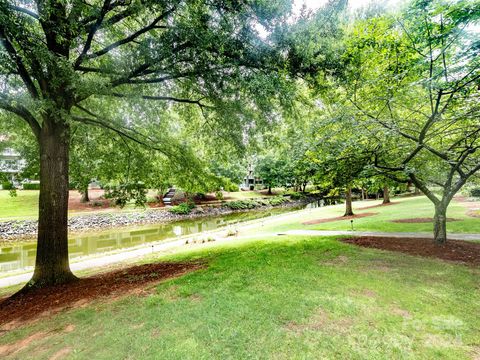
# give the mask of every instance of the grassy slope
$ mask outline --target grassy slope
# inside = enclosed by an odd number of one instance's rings
[[[38,191],[30,190],[32,191],[17,191],[17,197],[11,197],[8,191],[4,190],[0,190],[0,219],[23,218],[36,218],[38,215]]]
[[[428,217],[433,217],[433,206],[425,196],[411,198],[396,198],[392,201],[399,202],[394,205],[382,207],[360,210],[358,208],[381,203],[380,201],[358,202],[354,202],[355,214],[361,214],[367,212],[379,213],[377,215],[355,219],[354,224],[355,230],[362,231],[401,232],[433,232],[433,223],[394,223],[390,220],[397,219],[402,219]],[[293,216],[288,220],[270,227],[265,227],[264,231],[284,231],[292,229],[339,230],[351,230],[351,225],[350,220],[342,220],[312,225],[303,225],[302,223],[309,220],[335,217],[342,216],[344,212],[344,205],[338,205],[312,210],[310,213],[299,216]],[[447,223],[447,231],[453,233],[480,233],[480,219],[470,217],[465,214],[467,210],[464,206],[454,200],[449,207],[448,217],[463,220]]]
[[[210,265],[208,269],[157,285],[153,294],[143,297],[133,296],[108,304],[97,303],[59,315],[26,328],[7,333],[0,338],[0,344],[6,344],[40,331],[47,333],[46,337],[32,342],[13,357],[25,359],[45,359],[66,346],[71,348],[70,357],[75,359],[96,358],[186,359],[265,358],[286,359],[297,358],[378,359],[408,358],[467,359],[479,351],[480,317],[471,315],[480,307],[479,270],[443,262],[372,250],[358,248],[325,238],[279,237],[226,245],[207,245],[204,250],[192,250],[169,259],[184,259],[207,258]],[[68,333],[62,329],[72,323],[76,328]]]

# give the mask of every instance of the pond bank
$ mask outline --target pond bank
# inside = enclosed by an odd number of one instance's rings
[[[272,208],[292,208],[306,205],[319,199],[310,197],[305,199],[295,200],[290,200],[276,206],[261,206],[251,209],[233,210],[227,207],[199,206],[193,209],[191,213],[186,215],[174,214],[165,209],[150,209],[126,213],[103,213],[79,215],[69,218],[69,233],[76,233],[137,225],[141,225],[167,223],[173,221],[193,219],[203,217],[207,217],[225,215],[241,212],[256,211],[266,210]],[[37,230],[37,220],[14,220],[10,221],[0,222],[0,242],[7,243],[15,242],[20,240],[25,241],[34,240]]]

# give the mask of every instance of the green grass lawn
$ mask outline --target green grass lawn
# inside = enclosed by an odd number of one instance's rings
[[[0,339],[0,346],[37,334],[11,357],[21,359],[46,359],[60,351],[73,359],[376,359],[477,359],[480,352],[480,289],[478,285],[479,269],[440,261],[369,249],[356,248],[331,238],[276,237],[236,241],[226,245],[210,244],[201,250],[193,249],[167,258],[172,260],[205,258],[210,265],[207,269],[161,283],[147,296],[132,296],[106,303],[98,301],[87,306],[59,314],[26,327],[5,333]]]
[[[392,200],[397,203],[389,206],[360,210],[359,208],[382,203],[380,201],[354,202],[354,212],[357,214],[368,213],[377,213],[377,215],[362,218],[354,219],[354,229],[360,231],[399,232],[433,232],[433,223],[395,223],[390,220],[399,219],[407,219],[416,218],[433,217],[434,210],[431,202],[424,195],[419,197],[401,198],[396,198]],[[293,216],[285,221],[273,224],[264,228],[265,232],[277,231],[277,232],[295,229],[336,230],[351,230],[351,225],[350,220],[341,220],[311,225],[304,225],[303,223],[310,220],[319,219],[330,218],[342,216],[345,210],[345,205],[341,204],[317,209],[313,209],[308,213],[302,213],[297,216]],[[451,233],[480,233],[480,219],[471,217],[466,215],[467,210],[465,206],[453,200],[448,211],[448,217],[458,219],[462,221],[447,222],[447,231]]]
[[[12,219],[17,218],[36,218],[38,215],[38,196],[39,192],[34,190],[29,190],[25,191],[21,190],[17,190],[17,197],[11,197],[9,191],[5,190],[0,190],[0,220]]]

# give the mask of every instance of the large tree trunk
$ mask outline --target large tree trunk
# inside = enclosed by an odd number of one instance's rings
[[[383,191],[383,204],[386,204],[391,202],[390,197],[389,189],[388,186],[384,186]]]
[[[447,241],[446,228],[446,213],[447,207],[441,203],[435,206],[434,225],[434,242],[439,245],[443,244]]]
[[[352,191],[351,187],[348,187],[345,192],[345,200],[346,198],[345,205],[346,203],[346,208],[344,216],[350,216],[354,215],[352,207]]]
[[[69,126],[62,123],[52,121],[48,123],[44,123],[39,137],[40,153],[40,189],[38,235],[36,260],[34,274],[27,287],[41,287],[69,282],[76,279],[69,268],[68,247],[68,200],[69,192],[68,183],[69,136]]]

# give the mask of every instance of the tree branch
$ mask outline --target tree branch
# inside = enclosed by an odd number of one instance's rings
[[[154,29],[163,28],[167,27],[157,25],[160,21],[164,19],[176,9],[174,6],[171,10],[166,11],[156,18],[147,26],[139,30],[127,37],[123,39],[119,40],[100,50],[89,55],[86,55],[85,58],[90,59],[97,58],[109,52],[114,49],[131,42],[143,34],[148,32]]]
[[[10,56],[13,61],[15,62],[18,72],[31,96],[35,99],[39,99],[39,94],[22,60],[15,49],[13,45],[8,38],[6,34],[3,26],[0,26],[0,41],[6,49]]]
[[[0,108],[15,114],[27,122],[34,134],[38,139],[41,129],[38,122],[33,115],[29,112],[27,108],[17,104],[13,105],[11,101],[7,99],[2,95],[0,95]]]

